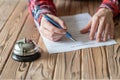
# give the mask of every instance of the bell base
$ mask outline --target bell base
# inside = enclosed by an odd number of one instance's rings
[[[12,57],[15,61],[22,62],[29,62],[33,61],[37,59],[41,56],[40,53],[41,52],[38,52],[32,55],[26,56],[20,56],[13,53],[12,56]]]

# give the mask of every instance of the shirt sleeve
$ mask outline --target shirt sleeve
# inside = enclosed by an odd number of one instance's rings
[[[28,4],[29,8],[29,11],[30,13],[36,21],[40,24],[41,19],[41,15],[44,14],[49,13],[55,15],[56,15],[56,10],[55,6],[53,2],[53,0],[29,0],[29,6]]]
[[[109,8],[113,11],[113,15],[116,16],[120,13],[120,0],[103,0],[102,5],[101,3],[100,8],[105,7],[105,8]]]

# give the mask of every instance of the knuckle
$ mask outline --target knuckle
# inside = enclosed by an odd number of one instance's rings
[[[100,19],[101,21],[105,21],[106,17],[101,17]]]
[[[101,18],[99,17],[101,16],[96,15],[92,18],[97,19]]]
[[[50,37],[53,38],[55,33],[53,32],[51,32]]]

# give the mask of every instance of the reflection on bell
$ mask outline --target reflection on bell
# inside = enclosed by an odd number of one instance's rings
[[[13,53],[12,56],[13,59],[20,62],[30,62],[35,60],[39,58],[40,56],[40,49],[32,40],[28,39],[24,38],[26,39],[24,39],[17,41],[14,47]]]

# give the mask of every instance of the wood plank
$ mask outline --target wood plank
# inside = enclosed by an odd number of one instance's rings
[[[88,3],[88,11],[91,15],[92,17],[98,9],[99,5],[100,7],[101,1],[102,0],[91,0],[93,1],[89,0]]]
[[[9,56],[15,42],[22,28],[28,14],[28,12],[26,2],[25,0],[21,0],[19,4],[16,8],[15,10],[7,22],[0,34],[0,44],[2,45],[0,49],[0,61],[1,59],[0,64],[0,74],[3,69],[3,67],[4,67],[7,60]],[[4,74],[0,77],[3,78],[3,75],[6,75]],[[10,73],[9,75],[11,75]]]
[[[95,79],[95,69],[94,71],[95,67],[94,69],[94,63],[92,58],[92,54],[89,49],[86,49],[82,50],[82,65],[81,63],[82,67],[81,71],[82,69],[81,74],[81,78],[84,79]]]
[[[69,9],[70,11],[66,13],[69,13],[69,15],[73,15],[77,14],[81,12],[81,6],[79,6],[83,4],[82,3],[81,1],[75,1],[71,0],[73,1],[68,1],[72,3],[68,5],[70,5]]]
[[[6,64],[6,66],[5,66],[3,71],[1,75],[1,78],[6,79],[25,79],[27,72],[29,68],[30,64],[29,62],[23,63],[14,61],[11,57],[12,53],[11,54]],[[29,16],[26,21],[26,23],[25,23],[23,28],[18,38],[18,40],[21,39],[26,38],[24,37],[34,40],[37,44],[39,37],[39,33],[35,26],[33,19],[33,18],[30,17],[32,16]],[[14,74],[11,74],[12,73]]]
[[[7,21],[15,8],[19,1],[20,0],[0,0],[0,31],[1,31]]]
[[[57,54],[49,55],[41,38],[39,40],[39,34],[31,17],[29,16],[27,19],[28,12],[26,8],[26,1],[22,0],[21,1],[21,2],[12,15],[1,32],[0,35],[0,44],[2,44],[2,46],[0,49],[0,68],[1,72],[0,79],[18,79],[39,80],[65,80],[73,80],[88,79],[120,79],[120,61],[119,40],[120,42],[119,35],[119,22],[118,20],[117,28],[117,32],[115,32],[115,35],[119,38],[116,38],[118,44],[114,46],[104,47],[99,47],[91,49],[86,49],[68,52],[60,54]],[[37,42],[38,42],[38,44],[42,49],[42,54],[41,58],[31,63],[20,63],[12,60],[11,57],[13,46],[16,40],[16,39],[20,39],[25,37],[29,38]],[[78,1],[70,2],[66,0],[64,1],[57,0],[57,1],[61,1],[56,4],[57,5],[57,9],[59,9],[58,14],[59,16],[68,15],[72,15],[81,12],[86,12],[88,11],[92,14],[94,13],[96,8],[98,7],[98,3],[94,2],[95,6],[93,5],[89,5],[91,2],[86,3]],[[83,5],[90,6],[92,9],[89,11],[87,7],[82,7]],[[19,33],[22,28],[22,31],[19,36]],[[69,6],[72,5],[72,7]]]
[[[56,0],[56,4],[55,4],[57,11],[57,15],[60,16],[64,16],[65,12],[65,8],[64,10],[65,5],[65,1]]]
[[[94,6],[94,3],[92,1],[88,1],[88,11],[91,16],[95,15],[94,14],[94,8],[93,10]]]
[[[81,64],[80,57],[80,53],[82,53],[78,50],[79,51],[75,51],[59,54],[57,56],[57,60],[55,69],[54,78],[52,79],[57,80],[71,80],[76,79],[74,80],[80,79],[81,75],[80,77],[81,73],[81,69],[80,64]]]
[[[120,45],[118,44],[114,46],[113,45],[111,46],[106,47],[107,58],[108,64],[109,73],[110,79],[120,79]]]
[[[40,57],[37,61],[31,63],[30,68],[27,75],[26,79],[31,80],[52,80],[54,72],[54,69],[56,61],[56,54],[49,55],[46,48],[45,47],[44,42],[43,44],[41,37],[38,44],[39,45],[40,45],[42,51],[41,55],[41,59]]]
[[[81,55],[81,51],[79,50],[77,51],[73,51],[60,54],[57,54],[57,58],[56,63],[54,75],[53,79],[56,80],[74,80],[72,79],[76,80],[78,79],[79,80],[81,77],[81,58],[80,60]],[[80,6],[82,3],[79,1],[73,1],[69,2],[70,7],[66,9],[68,9],[70,12],[64,12],[67,14],[72,15],[80,12],[81,8],[80,10],[81,7]]]
[[[116,18],[114,19],[115,25],[115,33],[114,31],[115,35],[115,39],[117,42],[117,44],[120,44],[120,37],[119,39],[120,35],[120,31],[119,33],[120,29],[120,15],[116,16]]]
[[[102,46],[101,48],[97,47],[99,48],[88,49],[84,49],[82,53],[83,57],[82,55],[82,78],[85,79],[109,79],[109,75],[107,67],[108,67],[106,57],[106,53],[104,48]]]
[[[81,6],[81,10],[82,12],[80,13],[85,13],[89,11],[88,8],[88,1],[82,1],[82,4],[79,6]]]

